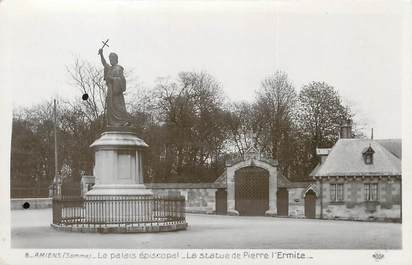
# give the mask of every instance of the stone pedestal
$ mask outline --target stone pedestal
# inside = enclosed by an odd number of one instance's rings
[[[93,143],[89,146],[94,150],[95,154],[94,176],[96,177],[96,182],[92,189],[86,193],[86,196],[93,195],[152,195],[151,190],[146,188],[143,182],[143,165],[142,152],[148,145],[133,132],[125,131],[106,131]]]

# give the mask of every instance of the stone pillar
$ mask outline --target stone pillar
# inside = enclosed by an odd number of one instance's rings
[[[234,177],[235,173],[235,168],[233,167],[227,167],[227,213],[230,215],[239,215],[239,213],[235,208],[235,181]]]
[[[95,158],[94,175],[97,181],[92,190],[88,191],[86,195],[152,195],[151,190],[147,189],[143,182],[143,175],[142,150],[148,146],[144,141],[137,137],[135,133],[127,131],[106,131],[90,146],[95,152]]]
[[[277,167],[272,167],[269,169],[269,208],[265,213],[265,215],[270,216],[275,216],[277,213]]]
[[[81,195],[83,198],[86,194],[91,188],[95,183],[95,177],[93,176],[89,176],[83,175],[81,179]]]

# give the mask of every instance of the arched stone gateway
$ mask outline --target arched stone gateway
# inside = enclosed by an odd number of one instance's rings
[[[273,216],[277,213],[276,209],[277,175],[277,162],[271,159],[267,159],[261,156],[255,149],[248,151],[243,159],[233,162],[228,162],[226,165],[227,203],[227,212],[231,215],[268,215]],[[256,207],[256,209],[249,209],[252,207]],[[253,194],[253,190],[258,193]]]

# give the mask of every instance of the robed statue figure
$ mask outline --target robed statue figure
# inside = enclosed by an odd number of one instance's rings
[[[110,66],[106,61],[103,55],[103,49],[99,49],[98,53],[101,57],[101,61],[104,67],[104,79],[107,85],[106,109],[107,127],[123,127],[130,126],[130,117],[126,109],[124,97],[123,93],[125,92],[126,88],[126,81],[124,75],[124,68],[118,64],[118,56],[114,53],[110,53],[109,56]]]

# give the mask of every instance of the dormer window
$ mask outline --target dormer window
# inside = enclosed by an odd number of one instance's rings
[[[370,145],[369,147],[365,149],[362,153],[365,164],[373,164],[373,155],[375,152]]]

